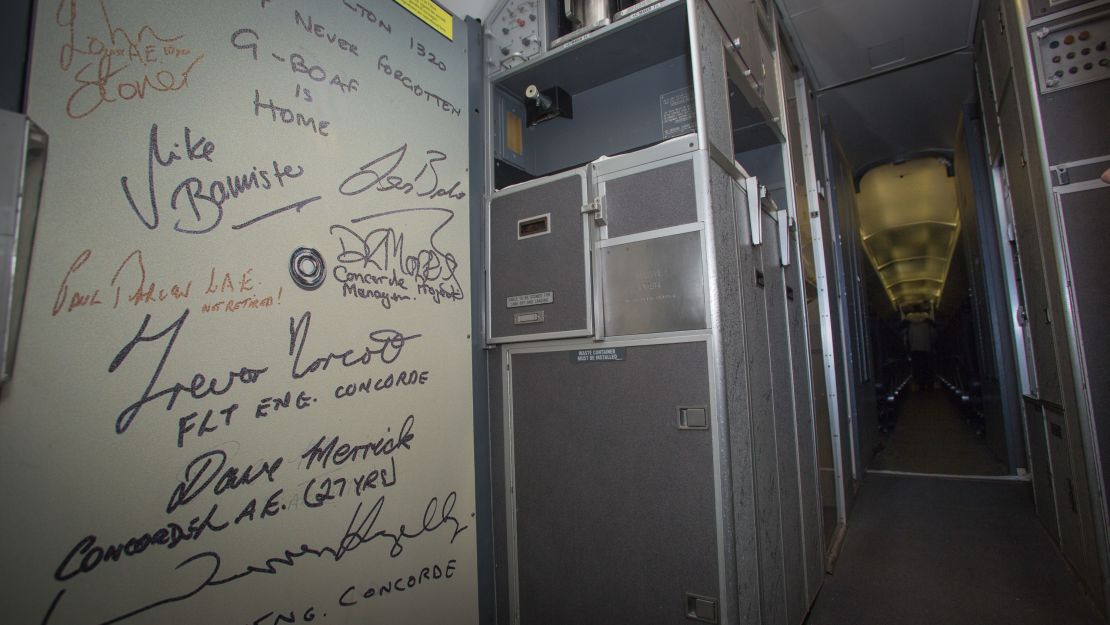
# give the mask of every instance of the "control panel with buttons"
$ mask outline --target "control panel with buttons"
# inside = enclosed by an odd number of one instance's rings
[[[1110,13],[1104,12],[1090,17],[1049,26],[1033,31],[1035,56],[1037,62],[1040,93],[1048,93],[1103,79],[1110,78]]]
[[[490,75],[520,64],[544,50],[542,4],[537,0],[509,0],[487,20],[486,34],[487,40],[487,63]]]

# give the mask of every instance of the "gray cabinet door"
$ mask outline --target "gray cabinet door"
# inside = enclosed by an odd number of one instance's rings
[[[616,157],[595,166],[599,194],[604,200],[606,212],[606,226],[603,231],[605,238],[613,238],[697,222],[699,217],[694,153],[688,153],[662,159],[650,149],[632,154]],[[693,140],[683,138],[660,147],[683,149]]]
[[[583,208],[588,202],[585,168],[576,170],[513,186],[496,194],[490,202],[488,239],[489,243],[488,330],[490,342],[585,336],[593,334],[591,285],[590,234]]]
[[[763,292],[767,313],[767,327],[773,395],[773,419],[780,502],[779,516],[782,538],[782,554],[784,570],[784,596],[786,608],[787,623],[795,624],[803,621],[809,606],[806,584],[805,528],[801,494],[799,434],[796,421],[794,385],[789,330],[789,317],[785,269],[781,263],[778,221],[764,212],[761,216],[763,231],[762,251],[764,284]],[[808,531],[818,531],[815,527]]]
[[[1086,491],[1090,480],[1103,479],[1103,490],[1110,475],[1110,425],[1103,416],[1110,399],[1110,364],[1106,355],[1110,352],[1110,333],[1106,329],[1106,312],[1110,306],[1110,285],[1105,278],[1106,269],[1110,264],[1110,253],[1105,243],[1106,233],[1110,228],[1110,187],[1093,186],[1057,196],[1065,234],[1067,271],[1070,278],[1070,304],[1081,365],[1076,374],[1081,376],[1085,397],[1079,397],[1083,404],[1079,413],[1066,415],[1066,428],[1069,438],[1069,451],[1076,479],[1070,493],[1081,510],[1089,505]],[[1087,560],[1076,564],[1090,584],[1098,584],[1096,549],[1093,544],[1096,528],[1091,528],[1086,535],[1087,546],[1079,555]],[[1085,468],[1093,465],[1084,462],[1083,425],[1079,419],[1084,420],[1093,440],[1088,448],[1096,450],[1096,470]],[[1083,514],[1083,519],[1102,518],[1104,510],[1097,510],[1093,515]],[[1107,505],[1104,495],[1101,505]]]
[[[714,459],[714,421],[705,341],[620,346],[592,361],[573,349],[512,354],[510,359],[509,494],[511,568],[515,573],[512,622],[530,625],[611,625],[617,623],[668,625],[687,622],[688,595],[700,597],[720,611],[718,520]],[[585,344],[586,353],[609,349],[609,344]],[[679,414],[683,408],[694,413],[684,427]]]
[[[786,305],[788,317],[796,424],[800,492],[804,538],[804,550],[806,563],[807,603],[813,603],[824,577],[824,553],[821,494],[818,479],[813,388],[811,378],[807,331],[805,286],[796,237],[792,236],[790,242],[791,265],[785,268],[786,292]]]

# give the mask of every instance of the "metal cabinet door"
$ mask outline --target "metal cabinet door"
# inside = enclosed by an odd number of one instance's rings
[[[1095,428],[1095,442],[1099,451],[1103,479],[1110,481],[1110,424],[1104,419],[1094,419],[1092,415],[1099,415],[1110,403],[1110,333],[1106,328],[1106,316],[1110,306],[1110,285],[1105,278],[1106,268],[1110,266],[1110,249],[1106,244],[1106,233],[1110,231],[1110,189],[1093,181],[1089,185],[1071,193],[1057,193],[1057,200],[1065,236],[1067,270],[1070,280],[1070,306],[1081,362],[1078,374],[1082,376],[1086,393],[1085,407],[1092,416],[1087,419]],[[1110,164],[1110,157],[1103,165]]]
[[[552,338],[588,336],[593,333],[590,248],[591,234],[583,208],[589,202],[586,169],[581,168],[506,188],[495,194],[489,204],[487,239],[488,243],[488,340],[493,343]]]
[[[597,252],[598,294],[603,336],[616,336],[704,329],[708,327],[703,232],[700,224],[704,212],[702,164],[695,157],[696,144],[692,136],[684,136],[632,153],[595,162],[591,167],[605,224],[601,229]]]
[[[511,623],[529,625],[669,625],[699,622],[725,622],[719,534],[722,530],[713,458],[718,434],[710,382],[707,346],[704,340],[669,343],[589,343],[571,347],[509,349],[506,457]],[[701,609],[717,611],[716,619],[687,620],[690,600],[701,597]]]
[[[698,222],[703,214],[699,207],[698,181],[702,174],[695,158],[696,138],[692,135],[686,135],[631,153],[597,161],[591,166],[599,200],[603,205],[605,224],[600,231],[601,238],[614,238]]]
[[[789,320],[789,337],[793,374],[797,441],[803,525],[805,536],[805,553],[807,576],[807,601],[812,604],[824,579],[824,555],[822,507],[817,465],[813,386],[811,377],[809,343],[807,338],[806,299],[803,272],[796,233],[792,233],[789,248],[791,264],[785,268],[786,290],[786,304]]]
[[[1056,188],[1055,198],[1064,233],[1064,263],[1067,270],[1072,349],[1078,365],[1075,371],[1079,379],[1079,409],[1064,416],[1069,440],[1069,452],[1074,475],[1074,495],[1087,531],[1087,546],[1082,552],[1083,562],[1074,562],[1091,587],[1097,587],[1099,575],[1095,544],[1098,529],[1090,526],[1090,520],[1104,518],[1105,495],[1099,498],[1089,497],[1091,482],[1102,482],[1100,490],[1105,493],[1106,480],[1110,477],[1110,426],[1102,416],[1110,396],[1110,365],[1106,356],[1110,351],[1110,335],[1105,328],[1106,311],[1110,304],[1110,287],[1105,278],[1105,270],[1110,264],[1110,252],[1105,244],[1105,234],[1110,228],[1110,188],[1095,179]],[[1100,157],[1095,172],[1110,163],[1110,157]],[[1100,507],[1091,515],[1091,504]],[[1096,456],[1087,461],[1087,453]]]
[[[780,253],[779,222],[764,211],[761,216],[764,243],[760,246],[763,260],[764,296],[767,313],[767,324],[774,410],[773,415],[778,468],[785,596],[787,623],[794,624],[802,622],[808,609],[807,579],[804,516],[802,506],[798,436],[795,417],[792,360],[789,332],[789,317],[787,307],[785,273]],[[781,218],[786,219],[785,212],[780,212]],[[809,532],[820,531],[814,526]]]
[[[762,247],[752,244],[752,227],[762,228],[762,221],[751,221],[746,193],[734,192],[735,212],[740,229],[738,234],[739,266],[739,283],[747,358],[745,364],[751,394],[749,401],[754,472],[754,505],[757,522],[755,539],[759,549],[760,579],[777,581],[762,586],[762,622],[768,625],[783,625],[787,622],[786,609],[786,588],[776,580],[783,580],[785,575],[782,528],[780,519],[782,492],[779,476],[774,397],[777,390],[772,379],[770,339],[765,295],[766,279],[764,272]]]
[[[1081,514],[1083,503],[1081,499],[1086,498],[1087,494],[1082,487],[1084,481],[1079,480],[1072,462],[1071,448],[1073,443],[1072,437],[1077,434],[1069,429],[1068,417],[1062,408],[1046,403],[1042,403],[1047,433],[1046,437],[1051,473],[1055,495],[1055,506],[1058,525],[1060,546],[1067,560],[1082,574],[1084,562],[1088,550],[1094,551],[1085,539]]]

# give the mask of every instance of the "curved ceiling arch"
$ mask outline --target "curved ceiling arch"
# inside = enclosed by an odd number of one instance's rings
[[[937,158],[921,158],[872,168],[860,180],[860,189],[856,199],[860,237],[864,250],[880,279],[893,307],[902,313],[923,307],[931,311],[939,305],[959,237],[960,221],[956,185],[947,161]]]

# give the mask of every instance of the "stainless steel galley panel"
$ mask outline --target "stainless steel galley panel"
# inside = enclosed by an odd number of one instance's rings
[[[489,205],[487,240],[489,244],[487,304],[489,342],[493,343],[550,338],[585,336],[593,334],[590,248],[591,234],[583,208],[588,202],[586,169],[581,168],[509,187],[494,194]]]
[[[603,325],[605,336],[618,336],[701,329],[707,328],[706,315],[707,307],[703,261],[704,253],[700,230],[690,230],[663,236],[603,245],[598,250],[603,312]]]
[[[713,404],[705,339],[666,343],[597,343],[508,349],[506,495],[508,511],[511,623],[531,625],[610,625],[616,623],[659,625],[692,622],[723,622],[718,537],[719,512],[715,482],[714,450],[718,407]]]

